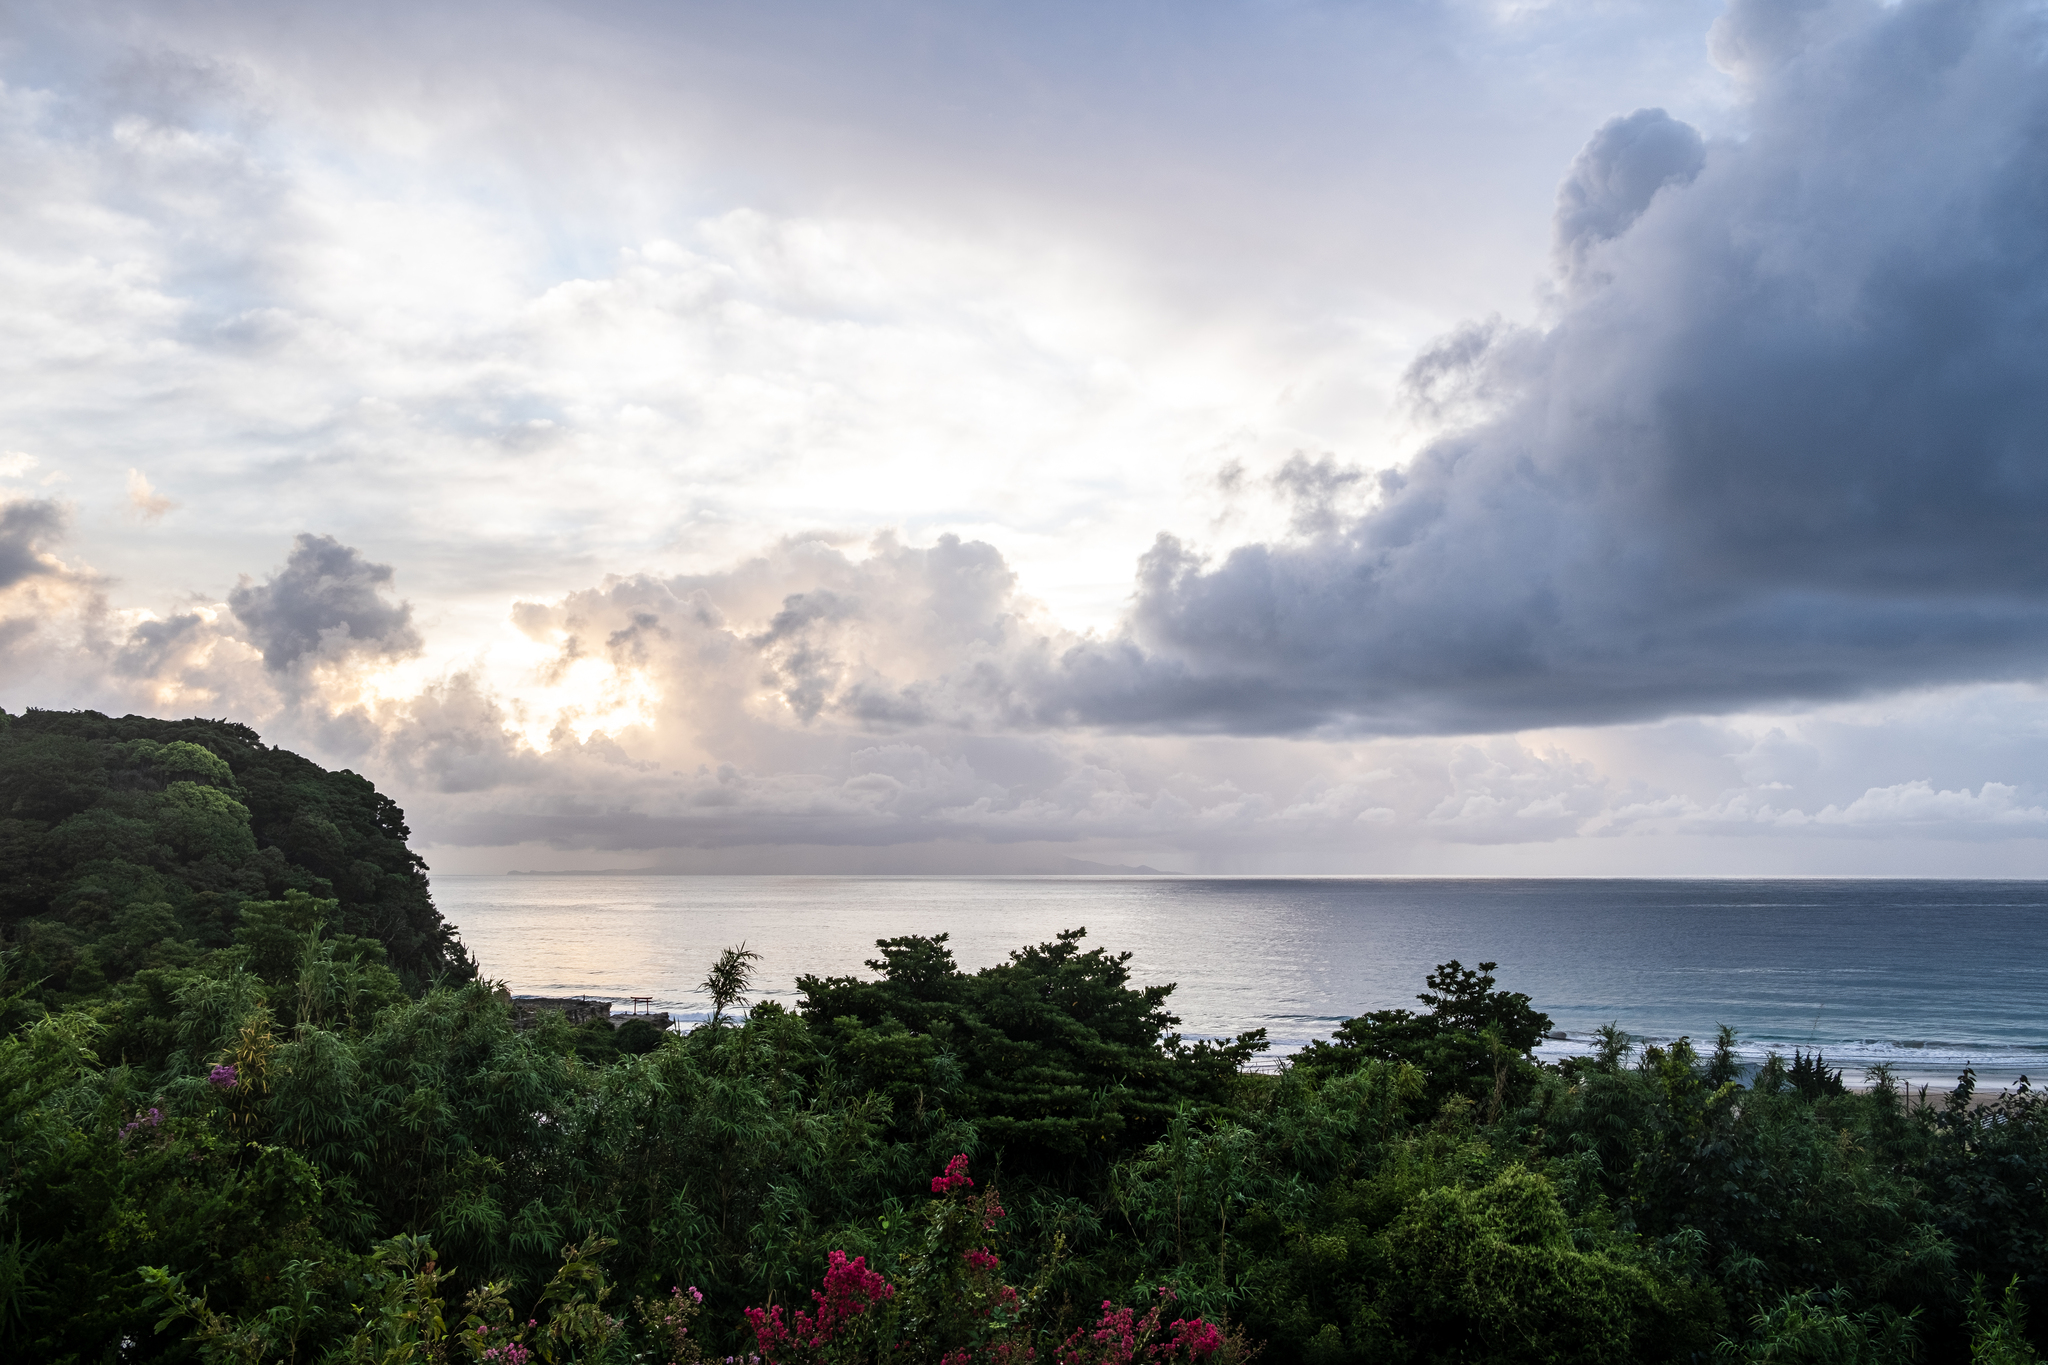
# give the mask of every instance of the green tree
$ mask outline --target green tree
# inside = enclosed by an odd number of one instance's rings
[[[1440,965],[1426,977],[1426,989],[1416,998],[1429,1008],[1419,1013],[1401,1009],[1380,1010],[1342,1021],[1328,1042],[1315,1042],[1298,1056],[1297,1066],[1338,1073],[1370,1060],[1412,1063],[1428,1078],[1427,1097],[1432,1107],[1458,1097],[1476,1104],[1489,1121],[1520,1103],[1533,1087],[1536,1071],[1532,1049],[1552,1026],[1549,1017],[1534,1009],[1529,995],[1495,989],[1494,962],[1481,962],[1474,971],[1455,959]]]

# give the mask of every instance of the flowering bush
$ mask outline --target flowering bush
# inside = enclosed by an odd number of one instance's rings
[[[1038,1310],[1051,1265],[1028,1290],[1010,1284],[1001,1276],[1001,1259],[989,1244],[1005,1214],[993,1187],[976,1195],[965,1154],[955,1156],[932,1182],[921,1248],[903,1258],[894,1284],[865,1262],[833,1250],[821,1290],[813,1291],[814,1311],[800,1311],[788,1322],[780,1306],[745,1310],[765,1365],[844,1365],[885,1359],[910,1365],[1023,1365],[1040,1359]],[[1102,1321],[1061,1341],[1053,1355],[1060,1365],[1153,1365],[1212,1360],[1226,1344],[1223,1334],[1199,1317],[1160,1322],[1173,1295],[1162,1289],[1160,1300],[1143,1317],[1104,1301]]]
[[[668,1299],[634,1299],[635,1311],[650,1338],[661,1344],[669,1365],[700,1365],[705,1360],[701,1339],[691,1337],[691,1328],[703,1302],[703,1294],[693,1285],[687,1288],[673,1286]]]
[[[530,1318],[522,1327],[513,1321],[510,1306],[505,1300],[505,1285],[501,1283],[485,1284],[470,1295],[465,1305],[470,1309],[458,1341],[470,1359],[489,1365],[529,1365],[534,1353],[524,1340],[525,1334],[537,1324]]]
[[[944,1195],[957,1190],[973,1188],[974,1181],[966,1175],[968,1160],[965,1154],[959,1154],[950,1160],[943,1174],[932,1179],[931,1192],[936,1195]]]
[[[526,1365],[532,1358],[532,1353],[527,1347],[515,1341],[509,1341],[494,1347],[486,1347],[482,1352],[481,1359],[491,1365]],[[485,1328],[479,1328],[478,1332],[485,1332]]]
[[[221,1064],[213,1066],[208,1076],[208,1083],[219,1089],[232,1090],[236,1087],[238,1071],[234,1064]]]
[[[142,1115],[124,1125],[119,1131],[119,1138],[124,1141],[134,1132],[145,1127],[154,1128],[161,1124],[163,1117],[160,1108],[152,1107]]]
[[[1163,1312],[1176,1298],[1170,1289],[1162,1287],[1152,1308],[1140,1318],[1130,1307],[1118,1308],[1106,1299],[1102,1305],[1102,1315],[1094,1327],[1077,1330],[1059,1346],[1056,1356],[1059,1365],[1136,1365],[1140,1362],[1207,1361],[1225,1344],[1220,1330],[1200,1317],[1174,1320],[1162,1325]]]
[[[850,1348],[877,1335],[880,1316],[861,1321],[871,1307],[893,1300],[897,1290],[879,1274],[867,1268],[865,1256],[848,1259],[842,1250],[831,1251],[822,1291],[812,1291],[816,1312],[797,1311],[792,1324],[785,1324],[781,1306],[744,1310],[764,1358],[775,1365],[785,1362],[844,1358]]]

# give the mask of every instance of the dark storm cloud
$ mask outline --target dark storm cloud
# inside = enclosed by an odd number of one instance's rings
[[[393,578],[390,566],[368,562],[354,549],[326,535],[298,534],[284,568],[259,586],[246,583],[230,592],[229,605],[263,655],[266,667],[283,671],[308,654],[363,653],[391,657],[417,653],[421,640],[412,626],[410,604],[388,602],[382,594]]]
[[[50,559],[45,545],[63,535],[66,519],[62,507],[52,500],[20,499],[0,504],[0,588],[9,587],[28,578],[60,573],[61,569]]]
[[[1165,536],[1144,560],[1129,630],[1117,641],[1073,647],[1037,684],[1044,719],[1164,729],[1486,731],[1832,697],[1932,682],[2038,676],[2048,656],[2048,83],[2043,12],[2020,4],[1737,5],[1715,33],[1715,51],[1751,88],[1750,136],[1704,148],[1690,129],[1651,109],[1606,124],[1571,169],[1557,209],[1560,290],[1547,328],[1473,327],[1429,352],[1409,378],[1424,407],[1474,422],[1422,450],[1368,513],[1306,539],[1241,547],[1212,563]]]

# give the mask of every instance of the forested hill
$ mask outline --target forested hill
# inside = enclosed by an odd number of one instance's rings
[[[424,862],[406,845],[409,834],[401,808],[353,771],[330,772],[294,753],[266,746],[248,726],[222,720],[165,720],[31,709],[17,717],[0,710],[0,932],[15,955],[9,976],[38,982],[49,1000],[85,997],[149,967],[183,967],[234,943],[245,905],[332,902],[313,909],[327,934],[375,941],[407,990],[416,995],[435,979],[467,980],[476,966],[431,901]]]

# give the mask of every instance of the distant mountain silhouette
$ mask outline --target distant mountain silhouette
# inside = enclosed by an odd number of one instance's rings
[[[1069,857],[1064,859],[1060,874],[1129,875],[1179,875],[1144,865],[1105,864]]]
[[[1109,864],[1067,857],[1055,868],[1034,860],[1029,863],[961,870],[953,869],[932,870],[913,866],[906,871],[912,875],[1182,875],[1146,865]],[[678,869],[654,867],[650,868],[615,868],[506,870],[506,876],[640,876],[695,875]],[[901,870],[864,870],[846,871],[805,869],[819,875],[900,875]]]

